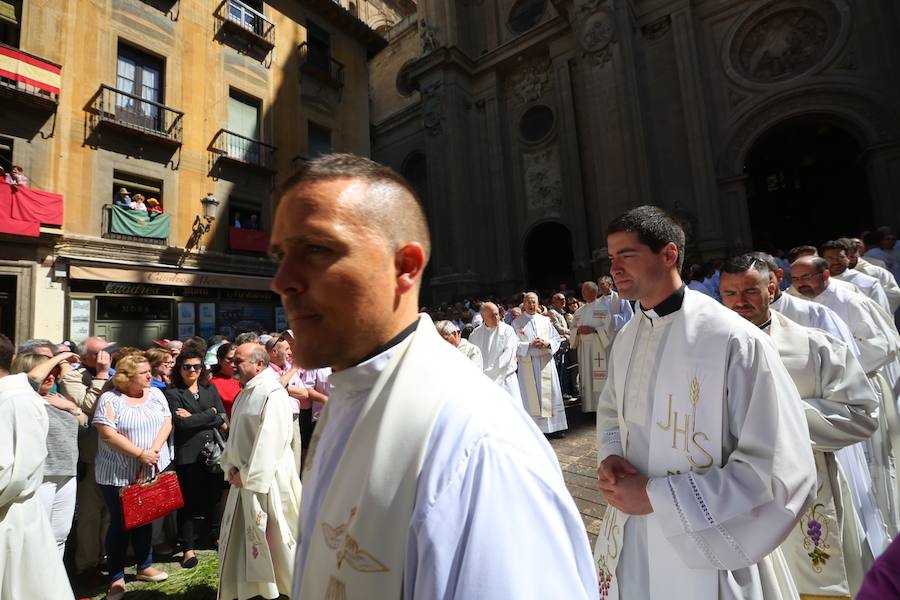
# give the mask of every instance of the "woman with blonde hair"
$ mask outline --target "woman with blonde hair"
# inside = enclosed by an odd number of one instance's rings
[[[17,355],[12,362],[11,373],[27,373],[32,382],[38,382],[38,393],[44,401],[49,423],[46,441],[47,455],[44,465],[42,482],[34,493],[47,514],[60,557],[63,558],[66,543],[72,524],[76,503],[78,444],[79,430],[87,427],[87,417],[74,402],[50,391],[59,376],[60,364],[75,355],[69,351],[50,358],[40,354],[26,353]]]
[[[97,402],[93,422],[99,433],[99,442],[95,465],[95,477],[109,510],[110,524],[106,539],[107,559],[111,583],[108,593],[109,600],[120,600],[125,594],[124,566],[126,550],[130,539],[137,562],[137,580],[158,582],[167,579],[167,574],[152,567],[152,525],[148,524],[128,531],[124,530],[119,492],[124,487],[134,483],[140,470],[150,466],[162,471],[172,462],[167,441],[172,428],[172,420],[168,403],[160,390],[150,386],[152,377],[149,361],[143,355],[129,354],[119,359],[112,382],[115,389],[102,394]]]

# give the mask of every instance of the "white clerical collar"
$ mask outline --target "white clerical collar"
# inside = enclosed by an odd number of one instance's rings
[[[378,378],[398,351],[405,347],[405,343],[401,342],[393,345],[371,358],[352,367],[338,371],[332,372],[328,379],[329,388],[335,392],[347,394],[370,389],[374,386]],[[408,342],[412,336],[408,336],[404,342]]]

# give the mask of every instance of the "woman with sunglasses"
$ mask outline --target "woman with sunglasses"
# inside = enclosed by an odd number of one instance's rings
[[[203,516],[208,524],[210,537],[215,542],[218,536],[222,512],[222,490],[225,485],[222,473],[209,470],[204,463],[202,451],[207,442],[215,441],[215,429],[223,433],[227,430],[225,409],[216,387],[210,384],[209,374],[205,367],[203,354],[189,348],[178,355],[171,377],[171,383],[165,392],[174,419],[176,469],[185,504],[178,514],[179,531],[183,568],[192,568],[199,564],[194,552],[195,537],[193,523],[196,517]]]
[[[236,376],[234,365],[234,357],[237,346],[228,342],[223,342],[218,348],[216,354],[217,364],[213,366],[212,371],[211,383],[215,386],[221,398],[226,411],[227,419],[230,420],[232,407],[235,399],[240,392],[240,384]]]

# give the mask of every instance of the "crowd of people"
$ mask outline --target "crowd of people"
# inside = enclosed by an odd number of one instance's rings
[[[125,563],[136,563],[136,580],[165,581],[167,574],[153,567],[154,556],[179,554],[183,568],[197,567],[196,547],[218,548],[228,482],[221,468],[208,462],[210,444],[217,444],[221,453],[226,447],[235,399],[254,378],[241,375],[238,352],[247,349],[256,375],[264,371],[284,391],[292,464],[301,464],[301,447],[307,443],[327,397],[328,369],[304,370],[292,364],[290,330],[278,333],[244,333],[232,343],[218,336],[211,339],[159,340],[150,348],[121,347],[94,336],[76,345],[33,339],[20,344],[8,366],[0,369],[27,378],[46,412],[46,461],[33,496],[44,509],[61,566],[68,542],[72,548],[69,575],[85,590],[108,584],[108,598],[120,598],[125,592]],[[140,479],[143,469],[177,472],[185,507],[164,519],[130,530],[124,530],[120,490]],[[300,469],[292,468],[296,479]]]
[[[144,212],[150,215],[161,214],[164,212],[162,206],[157,198],[153,198],[145,199],[144,195],[140,193],[131,194],[128,189],[124,187],[120,187],[113,198],[113,205],[126,209]]]
[[[900,506],[894,459],[900,451],[900,334],[894,321],[900,301],[897,240],[883,231],[793,248],[786,261],[758,251],[736,255],[682,278],[685,236],[679,223],[657,206],[636,207],[611,221],[606,230],[611,274],[547,296],[528,291],[504,304],[486,297],[422,311],[418,291],[430,251],[427,221],[411,187],[392,170],[357,156],[332,154],[306,163],[282,187],[270,248],[279,265],[271,287],[280,295],[291,328],[278,333],[244,332],[235,339],[161,340],[151,349],[123,348],[93,336],[75,348],[32,339],[17,348],[0,336],[0,535],[22,549],[15,557],[0,551],[4,597],[71,598],[62,558],[77,503],[75,569],[80,577],[105,577],[112,600],[125,596],[124,567],[133,562],[139,580],[162,581],[168,575],[153,567],[154,545],[178,544],[184,568],[196,567],[200,518],[209,544],[218,548],[220,598],[625,598],[789,600],[826,597],[872,600],[900,597]],[[545,439],[566,430],[566,396],[580,398],[582,411],[597,413],[598,487],[607,505],[593,553],[555,455]],[[176,471],[186,506],[175,514],[142,527],[124,529],[119,494],[147,469]],[[39,577],[23,565],[42,564]]]

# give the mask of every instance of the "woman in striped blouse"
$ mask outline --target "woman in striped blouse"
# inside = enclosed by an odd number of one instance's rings
[[[99,433],[99,441],[95,464],[96,479],[109,510],[110,524],[106,538],[106,549],[111,585],[107,596],[109,600],[119,600],[125,595],[124,567],[126,550],[130,539],[137,561],[137,579],[144,581],[164,581],[168,574],[152,567],[152,528],[150,524],[128,531],[124,530],[119,493],[120,489],[134,482],[141,467],[155,465],[161,472],[171,461],[167,440],[172,428],[171,415],[168,403],[160,390],[151,387],[151,369],[148,361],[143,355],[128,355],[118,361],[112,382],[115,389],[102,394],[97,402],[93,422]]]

